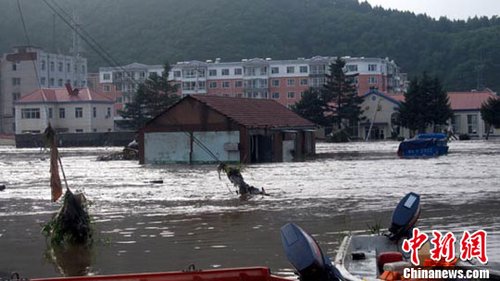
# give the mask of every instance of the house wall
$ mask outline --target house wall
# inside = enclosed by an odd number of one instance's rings
[[[139,133],[140,153],[140,163],[165,163],[180,162],[189,163],[190,159],[193,162],[216,162],[216,159],[207,153],[200,145],[196,143],[198,141],[210,150],[221,161],[238,162],[244,155],[245,147],[238,151],[234,150],[235,143],[240,143],[240,147],[244,147],[246,141],[241,141],[240,133],[245,130],[226,117],[204,105],[191,99],[185,99],[146,125]],[[179,152],[173,153],[168,152],[170,143],[174,148],[177,141],[179,141],[178,148]],[[228,145],[225,150],[224,146],[228,142],[234,145]],[[188,156],[191,151],[193,152],[191,158]],[[191,148],[191,138],[193,143]]]
[[[30,103],[16,104],[16,134],[20,134],[28,132],[43,132],[47,126],[48,122],[56,129],[61,132],[75,133],[76,132],[88,133],[93,132],[109,132],[113,131],[114,124],[113,119],[113,105],[110,103],[95,103],[83,102],[81,103],[50,103],[46,104],[38,103]],[[40,118],[30,119],[23,118],[22,113],[22,109],[33,108],[40,110]],[[82,108],[82,118],[76,118],[75,112],[77,107]],[[62,107],[65,111],[64,118],[60,118],[59,111]],[[96,107],[96,117],[93,116],[93,108]],[[50,109],[52,112],[52,118],[48,117]],[[111,110],[111,115],[107,115],[109,107]]]
[[[454,116],[451,121],[453,132],[457,137],[461,134],[467,134],[473,138],[482,138],[487,135],[486,126],[485,122],[482,120],[481,115],[479,110],[462,110],[458,111],[454,111]],[[490,137],[500,136],[500,129],[495,129],[493,126],[490,130]]]
[[[391,116],[398,111],[399,105],[387,99],[375,94],[371,94],[366,96],[361,106],[363,113],[364,121],[360,122],[358,134],[364,141],[367,136],[367,130],[373,121],[372,129],[369,140],[382,139],[387,139],[391,137],[392,127]],[[406,129],[400,127],[400,136],[408,137],[409,134]]]

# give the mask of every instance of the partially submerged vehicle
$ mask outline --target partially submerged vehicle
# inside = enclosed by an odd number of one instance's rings
[[[426,133],[424,134],[419,134],[414,138],[402,141],[399,146],[397,153],[399,157],[404,158],[423,158],[436,157],[448,154],[447,135],[443,133]]]

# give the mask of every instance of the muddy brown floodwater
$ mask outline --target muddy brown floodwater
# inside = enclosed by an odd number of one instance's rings
[[[182,270],[193,264],[200,269],[247,266],[269,266],[275,274],[292,275],[292,270],[281,248],[279,228],[287,222],[295,222],[314,235],[328,255],[333,255],[343,236],[351,232],[368,232],[369,226],[380,224],[387,228],[393,209],[401,197],[411,191],[421,194],[422,213],[418,224],[421,229],[461,232],[482,229],[488,232],[487,253],[490,260],[500,262],[500,142],[490,141],[451,142],[449,155],[433,159],[402,160],[396,157],[397,142],[385,142],[337,144],[317,144],[318,159],[300,163],[273,163],[247,166],[242,175],[249,184],[263,188],[273,196],[254,198],[248,201],[240,201],[226,177],[219,180],[215,165],[191,166],[174,165],[158,166],[143,166],[131,161],[96,162],[96,156],[121,149],[117,148],[93,148],[61,149],[63,163],[70,188],[84,191],[91,203],[90,211],[93,216],[98,240],[92,253],[74,254],[76,262],[72,264],[70,256],[61,256],[58,266],[47,258],[45,239],[40,233],[41,227],[58,208],[60,204],[50,202],[48,154],[38,149],[17,149],[10,147],[0,147],[0,184],[5,184],[8,188],[0,193],[0,273],[15,271],[28,278],[58,276],[80,266],[88,266],[89,274],[102,274]],[[163,184],[152,184],[152,180],[163,180]]]

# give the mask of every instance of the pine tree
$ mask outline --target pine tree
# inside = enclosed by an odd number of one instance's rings
[[[338,57],[336,61],[329,66],[329,74],[326,75],[326,82],[321,92],[322,98],[326,105],[328,113],[332,115],[333,124],[335,128],[339,130],[348,129],[353,129],[361,119],[362,110],[360,106],[363,100],[357,93],[354,83],[354,76],[345,74],[345,61]]]
[[[411,80],[408,91],[405,94],[405,101],[401,103],[399,110],[400,116],[400,121],[402,126],[408,128],[414,134],[415,132],[424,133],[429,126],[432,126],[433,131],[437,131],[440,125],[445,125],[453,115],[448,96],[444,90],[440,81],[437,77],[431,78],[424,72],[421,78],[417,77]]]
[[[496,97],[490,97],[487,101],[483,103],[480,110],[482,119],[483,119],[486,124],[486,129],[487,133],[486,138],[487,140],[489,137],[491,126],[493,126],[496,128],[500,128],[500,98]]]
[[[317,89],[311,88],[305,91],[300,101],[293,105],[292,108],[293,111],[304,118],[310,120],[310,121],[322,126],[328,126],[332,124],[331,118],[325,115],[326,103],[321,99],[321,94]]]
[[[168,78],[168,74],[171,68],[168,63],[164,65],[164,70],[160,76],[153,72],[144,82],[139,84],[137,92],[131,103],[127,103],[124,110],[120,111],[120,114],[127,122],[126,126],[132,129],[138,129],[141,127],[147,122],[167,109],[172,104],[179,100],[179,96],[176,94],[177,90],[177,86],[172,83]]]

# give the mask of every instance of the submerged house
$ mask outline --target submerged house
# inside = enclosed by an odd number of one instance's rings
[[[275,162],[299,160],[315,153],[315,142],[314,133],[316,129],[315,124],[299,116],[284,106],[273,100],[267,99],[253,99],[200,95],[194,95],[185,97],[141,128],[138,134],[140,163],[145,164],[178,163],[196,163],[223,162],[244,163]]]

